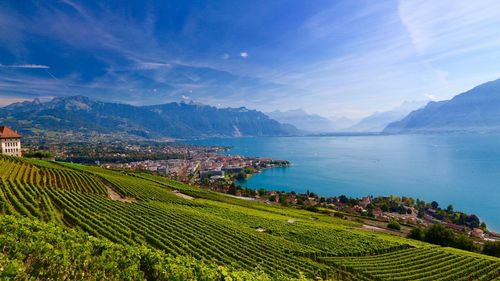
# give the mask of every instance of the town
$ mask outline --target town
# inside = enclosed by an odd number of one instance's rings
[[[247,157],[236,155],[227,155],[193,148],[189,150],[189,157],[164,160],[148,160],[125,163],[107,163],[101,164],[101,167],[109,169],[123,169],[139,171],[148,171],[187,183],[196,184],[212,185],[217,184],[223,186],[231,184],[236,180],[243,180],[255,173],[259,172],[263,169],[289,166],[289,162],[284,160],[274,160],[269,158],[251,157]]]
[[[229,154],[231,148],[222,146],[205,146],[174,142],[170,139],[156,140],[149,140],[113,134],[98,134],[86,135],[70,133],[66,134],[57,134],[50,137],[45,136],[42,138],[29,136],[24,142],[24,151],[28,156],[37,151],[46,153],[45,157],[53,160],[96,165],[110,169],[121,169],[151,172],[187,183],[194,184],[201,184],[207,186],[229,186],[235,182],[244,180],[253,174],[258,173],[264,169],[280,167],[286,167],[290,165],[289,161],[260,157],[251,157]]]

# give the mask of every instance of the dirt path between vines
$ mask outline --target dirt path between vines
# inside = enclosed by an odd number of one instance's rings
[[[172,191],[174,192],[174,194],[185,199],[189,200],[193,200],[195,198],[188,195],[181,193],[177,190]]]
[[[363,224],[362,228],[366,230],[379,231],[384,232],[388,232],[388,230],[380,227],[369,225]]]
[[[125,197],[120,194],[114,190],[112,184],[105,180],[101,179],[101,181],[106,187],[108,195],[108,198],[114,201],[126,202],[129,203],[136,202],[136,200],[135,198]]]

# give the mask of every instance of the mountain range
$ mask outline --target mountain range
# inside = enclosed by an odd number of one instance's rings
[[[393,122],[398,121],[405,117],[411,112],[422,107],[426,104],[426,101],[405,101],[399,106],[391,110],[382,112],[376,112],[362,119],[354,125],[348,128],[344,129],[344,131],[351,132],[382,132],[387,125]]]
[[[16,103],[0,108],[0,123],[14,128],[23,134],[32,134],[39,131],[50,131],[61,132],[68,131],[90,133],[121,133],[148,138],[172,137],[177,138],[204,137],[264,136],[286,136],[298,134],[298,130],[294,126],[280,123],[270,118],[261,112],[244,108],[220,108],[192,103],[170,103],[148,106],[136,106],[125,104],[98,101],[83,96],[72,96],[68,97],[58,97],[46,102],[42,102],[38,99]]]
[[[430,133],[453,132],[495,132],[500,131],[500,79],[482,84],[470,90],[456,96],[450,100],[435,102],[430,102],[423,108],[412,112],[399,121],[389,124],[384,130],[385,133]]]
[[[282,111],[277,110],[272,112],[265,113],[270,117],[282,123],[294,125],[298,129],[307,132],[329,132],[334,131],[338,129],[331,120],[322,116],[315,114],[310,114],[299,108],[294,110]]]

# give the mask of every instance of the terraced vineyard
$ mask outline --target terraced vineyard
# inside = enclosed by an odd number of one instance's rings
[[[446,280],[495,280],[500,278],[500,267],[497,260],[474,256],[454,254],[440,249],[436,247],[419,247],[402,250],[380,255],[363,257],[342,257],[324,258],[322,259],[325,263],[333,265],[360,276],[368,280],[427,280],[431,281]]]
[[[299,277],[301,273],[310,278],[353,280],[445,280],[492,280],[500,276],[500,260],[479,255],[474,256],[458,251],[451,251],[395,236],[362,231],[357,223],[319,214],[246,200],[238,199],[147,174],[107,170],[101,168],[65,163],[55,163],[0,156],[0,210],[2,214],[16,214],[82,230],[98,238],[104,238],[116,243],[129,246],[139,246],[144,245],[174,256],[188,256],[204,262],[227,266],[232,269],[251,272],[257,269],[271,276]],[[109,194],[110,190],[128,201],[114,198]]]

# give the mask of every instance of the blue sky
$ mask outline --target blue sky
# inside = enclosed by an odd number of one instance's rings
[[[359,118],[373,112],[391,109],[406,101],[431,99],[438,100],[447,99],[480,83],[500,78],[500,3],[496,1],[333,1],[329,0],[305,1],[79,1],[30,1],[0,1],[0,105],[20,100],[80,94],[103,100],[140,104],[154,104],[184,100],[192,100],[213,105],[237,107],[242,106],[268,111],[300,108],[329,117]]]

